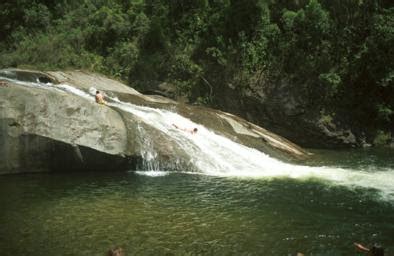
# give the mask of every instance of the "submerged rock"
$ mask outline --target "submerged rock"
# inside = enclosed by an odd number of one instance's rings
[[[134,169],[144,164],[157,164],[159,169],[193,169],[189,154],[175,141],[164,132],[147,123],[139,117],[121,109],[97,104],[92,97],[82,97],[61,90],[60,84],[70,85],[87,93],[93,87],[121,100],[135,104],[164,109],[170,109],[220,134],[237,142],[257,149],[284,160],[303,159],[308,155],[304,150],[281,137],[231,114],[211,109],[180,104],[164,97],[143,95],[131,88],[117,81],[98,75],[79,71],[61,72],[41,72],[18,70],[1,70],[0,76],[9,78],[2,81],[8,85],[0,87],[0,174],[11,173],[43,171],[61,171],[92,170],[97,171]],[[40,86],[27,86],[17,81],[33,82]],[[52,89],[45,88],[45,83]]]

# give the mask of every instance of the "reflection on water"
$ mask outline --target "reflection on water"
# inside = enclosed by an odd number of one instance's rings
[[[215,177],[177,173],[153,177],[132,173],[88,173],[74,174],[37,174],[0,177],[0,204],[2,208],[0,218],[0,241],[1,255],[101,255],[114,245],[121,245],[129,255],[293,255],[299,251],[309,255],[354,255],[353,241],[368,243],[378,242],[383,244],[389,252],[394,253],[394,205],[390,202],[380,200],[377,191],[365,189],[354,189],[338,186],[328,186],[317,181],[300,181],[288,179],[259,180]]]

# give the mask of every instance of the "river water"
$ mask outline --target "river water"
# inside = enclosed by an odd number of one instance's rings
[[[0,197],[1,213],[0,246],[2,255],[104,255],[105,251],[116,245],[121,245],[129,255],[293,255],[297,252],[302,252],[306,255],[356,255],[352,243],[356,241],[367,244],[380,243],[386,248],[386,255],[394,255],[394,202],[382,196],[377,189],[336,185],[317,179],[265,178],[218,177],[201,174],[142,171],[121,173],[60,173],[9,175],[0,177]],[[354,159],[346,163],[345,167],[365,166],[369,164],[371,168],[376,165],[387,167],[394,163],[386,158],[386,152],[347,151],[343,152],[318,152],[321,156],[318,161],[327,163],[335,159]]]
[[[245,147],[218,135],[202,126],[169,111],[133,105],[113,98],[109,105],[129,112],[171,137],[178,145],[191,154],[191,164],[196,167],[192,170],[163,171],[156,160],[157,154],[149,147],[152,143],[146,135],[141,154],[146,162],[141,171],[99,173],[61,173],[10,175],[0,177],[0,241],[1,255],[104,255],[107,250],[116,245],[123,247],[128,255],[295,255],[298,251],[308,255],[355,255],[353,241],[367,244],[380,243],[386,248],[386,254],[394,256],[394,151],[388,150],[316,151],[309,162],[297,165],[282,162],[256,150]],[[21,85],[72,93],[94,102],[92,93],[84,92],[66,84],[55,85],[11,80]],[[174,129],[172,123],[199,128],[198,134],[193,135]]]

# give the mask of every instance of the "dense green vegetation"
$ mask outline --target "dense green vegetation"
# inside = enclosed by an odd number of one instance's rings
[[[394,8],[391,0],[186,0],[86,0],[82,1],[70,0],[53,1],[45,0],[7,0],[0,3],[0,67],[23,66],[45,69],[81,68],[107,74],[141,87],[153,81],[164,81],[175,84],[179,95],[187,96],[190,101],[215,106],[219,100],[222,86],[232,84],[242,96],[244,88],[251,84],[268,83],[275,85],[284,79],[298,89],[301,98],[312,108],[340,115],[351,115],[350,122],[360,126],[373,126],[386,132],[394,127]]]

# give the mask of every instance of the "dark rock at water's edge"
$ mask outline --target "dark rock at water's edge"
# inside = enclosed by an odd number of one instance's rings
[[[240,116],[251,122],[262,126],[306,148],[323,148],[332,149],[361,147],[371,142],[371,135],[368,142],[365,141],[365,131],[358,127],[350,126],[346,120],[340,120],[333,115],[307,105],[302,99],[300,89],[285,81],[279,81],[278,84],[270,84],[262,80],[238,87],[230,84],[221,84],[213,95],[218,95],[215,101],[219,108]]]
[[[88,147],[69,144],[64,142],[32,134],[23,134],[12,141],[5,139],[1,133],[0,141],[11,147],[5,151],[2,147],[3,154],[7,156],[0,165],[2,169],[2,173],[15,173],[27,171],[30,172],[38,172],[51,170],[58,171],[107,171],[111,170],[122,171],[129,170],[139,160],[130,158],[125,156],[108,154]]]
[[[56,171],[111,171],[132,170],[144,164],[144,156],[147,146],[157,154],[154,160],[161,169],[193,169],[190,165],[190,156],[166,134],[146,123],[138,117],[120,109],[97,105],[93,99],[87,99],[56,89],[58,83],[67,84],[86,92],[92,87],[119,98],[124,101],[139,105],[169,109],[209,128],[220,134],[247,146],[256,148],[273,156],[287,161],[305,159],[309,153],[283,138],[231,114],[207,108],[188,106],[161,96],[151,96],[143,95],[131,88],[119,82],[100,75],[79,71],[57,72],[42,72],[14,69],[0,71],[0,76],[5,77],[0,88],[0,174],[27,172]],[[51,90],[37,87],[31,87],[19,84],[18,81],[24,81],[45,84],[50,83],[55,89]]]

